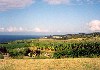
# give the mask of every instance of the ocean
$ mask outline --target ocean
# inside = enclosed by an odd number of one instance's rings
[[[0,35],[0,43],[12,41],[19,40],[30,39],[34,39],[42,37],[43,36],[35,35]]]

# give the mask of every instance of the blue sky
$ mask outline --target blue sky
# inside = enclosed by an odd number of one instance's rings
[[[36,34],[61,34],[72,33],[87,32],[91,32],[100,31],[100,0],[9,0],[0,0],[0,34]]]

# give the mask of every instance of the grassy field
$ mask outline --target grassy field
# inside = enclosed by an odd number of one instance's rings
[[[100,70],[100,58],[69,58],[65,59],[19,59],[21,60],[17,59],[12,59],[4,60],[0,60],[0,70]]]
[[[86,58],[81,57],[83,58],[78,57],[80,58],[73,58],[69,57],[71,58],[57,59],[52,59],[54,58],[48,59],[49,58],[45,59],[41,59],[43,58],[37,59],[36,58],[34,59],[30,57],[23,59],[15,59],[9,58],[11,59],[7,58],[9,59],[1,59],[0,62],[0,70],[100,70],[100,58],[89,58],[88,57]],[[77,38],[79,39],[60,40],[46,39],[31,40],[33,41],[29,43],[28,43],[30,47],[28,48],[32,50],[32,47],[34,51],[34,48],[38,48],[37,47],[41,49],[42,53],[44,50],[46,53],[49,52],[53,52],[55,51],[47,50],[47,48],[51,49],[55,49],[54,48],[56,45],[59,51],[59,48],[62,52],[62,48],[64,51],[63,47],[67,47],[65,46],[71,47],[70,43],[73,44],[71,43],[83,42],[83,43],[82,47],[85,48],[85,46],[90,47],[93,48],[93,46],[91,47],[91,41],[92,42],[98,42],[98,43],[100,42],[100,38],[86,39]],[[15,49],[17,48],[28,47],[23,45],[27,44],[27,42],[23,43],[18,43],[14,42],[10,44],[4,45],[5,46],[9,45],[8,46],[10,49],[12,45],[12,49],[15,48]],[[86,41],[90,43],[89,45],[90,45],[90,46],[89,46],[85,45],[84,41]],[[94,48],[95,48],[95,43],[92,44],[93,45],[94,45]],[[76,49],[79,45],[77,47],[77,43],[76,45]],[[42,50],[41,48],[42,46]],[[96,50],[96,49],[93,49],[95,50]],[[87,52],[89,52],[88,50]],[[25,55],[24,57],[26,57]],[[70,44],[67,44],[68,43]],[[99,45],[100,47],[100,44]],[[60,45],[62,46],[59,46]]]

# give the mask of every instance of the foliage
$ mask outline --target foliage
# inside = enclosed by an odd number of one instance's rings
[[[10,56],[13,58],[23,58],[24,54],[25,56],[26,50],[25,48],[16,48],[18,49],[13,49],[9,51]]]
[[[62,41],[64,40],[41,40],[37,39],[31,40],[24,40],[11,42],[7,44],[0,44],[1,49],[3,47],[7,48],[7,50],[11,57],[16,58],[23,58],[23,56],[27,56],[29,52],[30,52],[32,56],[33,52],[32,51],[37,50],[43,51],[45,52],[49,52],[47,51],[53,52],[52,55],[53,53],[53,58],[59,58],[74,57],[72,58],[79,57],[88,57],[92,58],[95,57],[99,57],[100,55],[100,37],[95,36],[97,37],[85,38],[79,38],[66,40]],[[37,58],[41,58],[37,56],[39,55],[37,55],[36,59]],[[32,47],[31,49],[31,52],[29,49],[31,47]],[[39,54],[40,56],[40,53]]]
[[[99,57],[100,55],[100,43],[98,42],[81,42],[79,43],[74,43],[68,44],[64,47],[65,46],[59,46],[55,48],[57,50],[55,51],[59,51],[54,53],[54,57],[60,58],[61,56],[72,57]],[[64,48],[66,49],[63,49]]]
[[[0,59],[4,59],[4,57],[1,53],[0,55]]]

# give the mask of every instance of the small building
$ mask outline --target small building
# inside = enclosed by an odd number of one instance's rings
[[[49,37],[45,36],[46,37],[42,37],[46,39]]]
[[[59,39],[64,38],[60,35],[53,35],[52,38],[57,39]]]
[[[42,38],[47,39],[51,39],[52,38],[51,34],[50,36],[45,36]]]

